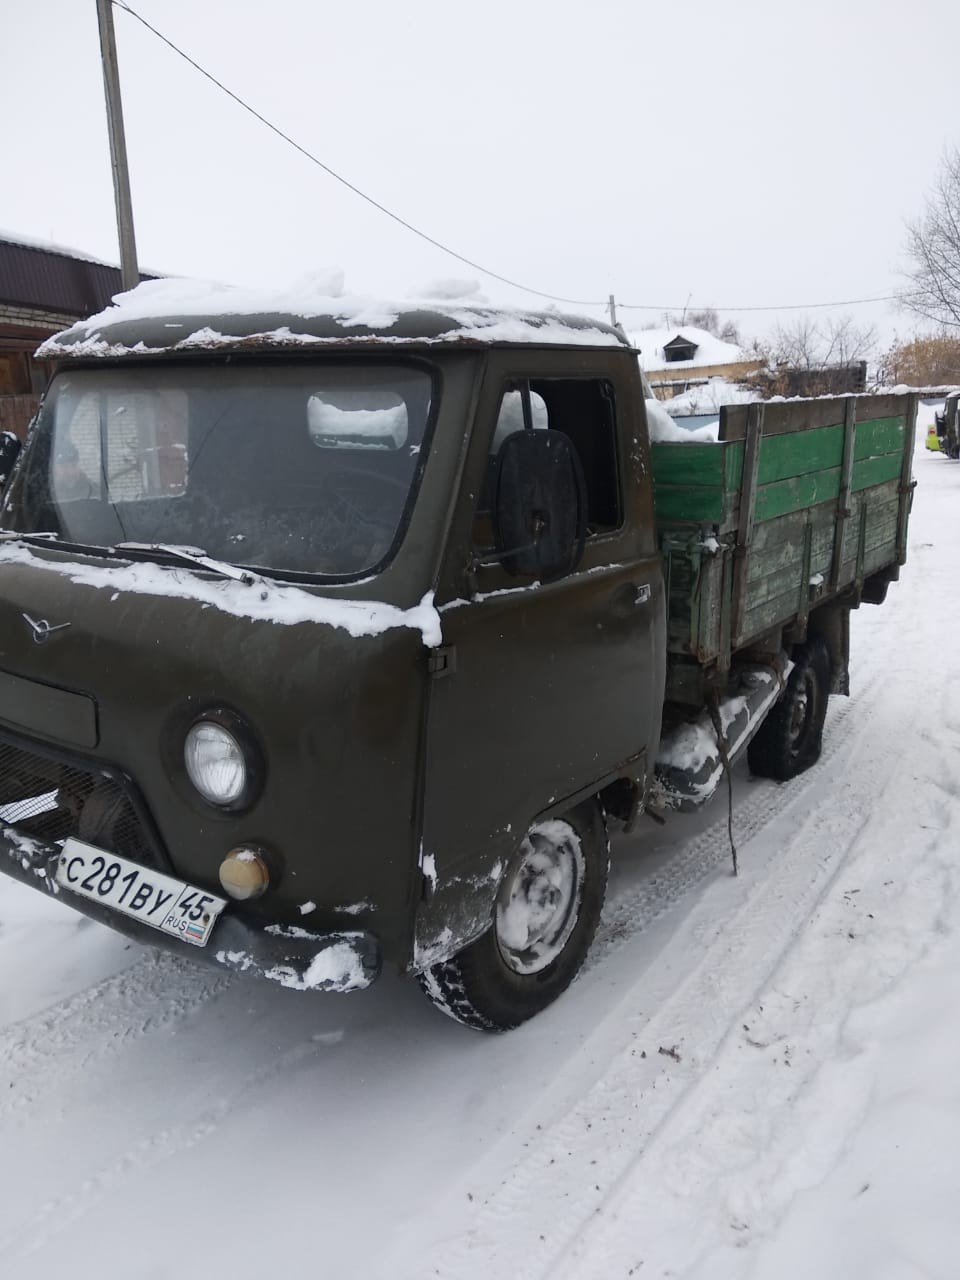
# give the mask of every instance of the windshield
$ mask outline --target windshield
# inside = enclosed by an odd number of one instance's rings
[[[52,533],[72,543],[105,548],[124,542],[163,543],[202,549],[209,556],[245,566],[291,573],[350,576],[372,571],[386,560],[399,537],[421,464],[420,450],[430,409],[431,377],[419,367],[370,363],[307,366],[230,364],[199,367],[130,367],[64,372],[54,380],[2,508],[2,527],[26,533]]]

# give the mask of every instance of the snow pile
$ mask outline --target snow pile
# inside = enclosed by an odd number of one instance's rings
[[[671,416],[695,415],[714,413],[719,415],[719,411],[723,406],[756,402],[763,398],[755,389],[740,385],[718,376],[713,376],[704,384],[693,386],[665,403]]]
[[[476,280],[467,280],[452,278],[442,278],[429,283],[421,290],[419,296],[425,299],[429,299],[445,301],[469,300],[475,303],[487,301],[482,292],[480,283]]]
[[[334,991],[341,993],[362,989],[369,985],[369,979],[354,948],[348,942],[336,942],[319,950],[303,973],[297,973],[292,967],[279,965],[265,971],[264,976],[289,989],[300,991]]]
[[[646,400],[646,416],[651,443],[680,443],[684,444],[695,443],[717,442],[719,434],[719,421],[708,423],[693,430],[688,430],[676,424],[661,402],[653,398]]]

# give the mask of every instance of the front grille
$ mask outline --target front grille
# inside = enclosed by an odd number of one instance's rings
[[[55,755],[33,743],[28,746],[9,735],[0,733],[0,821],[25,834],[54,844],[73,836],[113,853],[162,870],[167,862],[161,843],[143,803],[132,783],[118,770],[97,763]]]

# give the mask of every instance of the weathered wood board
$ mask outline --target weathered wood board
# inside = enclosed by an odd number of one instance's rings
[[[771,404],[761,407],[737,406],[722,410],[719,443],[664,443],[651,446],[657,523],[668,591],[668,652],[702,664],[728,665],[733,653],[772,631],[805,618],[819,604],[903,560],[916,410],[914,396],[847,397]]]

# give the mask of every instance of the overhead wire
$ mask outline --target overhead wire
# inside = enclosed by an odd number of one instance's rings
[[[583,300],[556,295],[537,289],[499,273],[458,252],[413,224],[361,189],[268,119],[161,32],[124,0],[111,0],[113,6],[127,13],[238,105],[281,139],[347,189],[400,226],[450,257],[490,278],[531,295],[567,305],[606,309],[610,300]],[[713,310],[725,312],[763,312],[822,309],[861,305],[895,300],[897,295],[880,296],[832,302],[774,305],[769,304],[740,307],[713,306]],[[650,311],[661,313],[681,312],[690,308],[622,302],[618,300],[614,303],[618,309]]]

